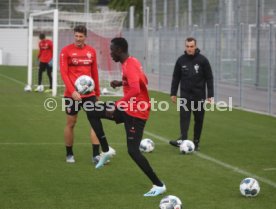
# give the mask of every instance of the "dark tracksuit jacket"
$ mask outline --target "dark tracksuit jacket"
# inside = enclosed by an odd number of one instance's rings
[[[214,96],[213,81],[213,77],[211,67],[207,58],[200,54],[200,50],[196,49],[195,55],[184,54],[178,58],[174,68],[173,77],[171,87],[171,96],[175,95],[176,97],[177,93],[179,84],[180,82],[180,97],[188,99],[194,101],[198,101],[206,98],[206,84],[207,86],[207,97],[209,98]]]
[[[186,99],[190,102],[191,101],[201,101],[206,99],[214,96],[213,77],[211,67],[209,62],[207,58],[200,54],[200,50],[196,49],[195,55],[188,55],[186,52],[181,56],[177,59],[174,69],[171,86],[171,96],[176,96],[180,82],[180,97]],[[180,122],[182,138],[186,140],[190,121],[190,113],[186,112],[181,109]],[[196,123],[195,128],[194,139],[199,140],[202,128],[203,123],[204,111],[200,112],[194,114]],[[206,86],[207,88],[207,96],[206,93]]]

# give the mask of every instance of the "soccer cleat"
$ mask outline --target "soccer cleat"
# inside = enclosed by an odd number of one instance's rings
[[[180,146],[183,141],[182,139],[178,139],[176,140],[172,140],[169,142],[172,146],[179,147],[180,147]]]
[[[92,163],[96,165],[99,161],[101,157],[102,156],[98,155],[94,157],[92,157]]]
[[[47,89],[43,92],[46,93],[51,93],[52,91],[52,89]]]
[[[96,165],[100,160],[103,154],[103,151],[101,154],[94,157],[92,155],[92,163]],[[109,146],[109,151],[107,152],[110,156],[110,158],[115,156],[116,154],[115,148],[114,150],[113,148]],[[111,160],[107,160],[105,163],[105,165],[109,163],[110,161]]]
[[[67,156],[66,157],[66,162],[69,163],[75,163],[75,160],[73,155],[69,155]]]
[[[113,148],[109,146],[109,151],[108,152],[110,155],[110,157],[114,157],[116,154],[115,148],[114,150]]]
[[[195,149],[193,150],[197,151],[200,151],[200,147],[199,144],[195,144]]]
[[[111,157],[111,154],[107,152],[103,152],[101,155],[99,162],[96,164],[95,168],[98,169],[104,166],[108,161]]]
[[[197,151],[200,151],[199,140],[194,140],[193,143],[194,141],[195,149],[193,150]]]
[[[143,195],[146,197],[150,197],[157,196],[166,192],[166,187],[164,183],[162,187],[154,185],[153,185],[152,189],[148,192]]]
[[[102,154],[101,152],[101,154],[94,157],[92,157],[92,163],[95,165],[97,165],[101,158]],[[108,164],[110,161],[111,160],[107,160],[104,165]]]

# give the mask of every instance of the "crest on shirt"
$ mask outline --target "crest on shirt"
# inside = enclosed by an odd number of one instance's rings
[[[78,59],[77,58],[73,58],[72,61],[73,64],[76,65],[78,64]]]
[[[194,67],[196,73],[198,73],[199,67],[199,65],[197,63]]]
[[[89,59],[93,56],[92,55],[90,52],[87,52],[87,56]]]

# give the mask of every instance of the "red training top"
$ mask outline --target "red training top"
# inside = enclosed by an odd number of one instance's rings
[[[86,45],[81,48],[75,46],[75,44],[70,44],[63,48],[60,54],[60,72],[65,85],[65,89],[64,96],[68,97],[72,97],[72,94],[75,90],[74,84],[77,78],[82,75],[86,75],[92,77],[94,81],[95,85],[94,91],[89,94],[85,95],[81,95],[82,98],[97,95],[95,96],[100,96],[100,92],[98,74],[97,62],[96,53],[95,49],[90,46]]]
[[[39,42],[39,52],[38,57],[39,61],[44,63],[48,63],[52,60],[53,54],[53,46],[52,41],[47,39],[44,39]]]
[[[124,97],[117,101],[117,106],[123,108],[128,115],[142,119],[147,120],[149,116],[150,108],[150,104],[148,92],[147,87],[148,81],[146,75],[145,75],[141,64],[136,58],[132,57],[128,57],[122,65],[122,77]]]

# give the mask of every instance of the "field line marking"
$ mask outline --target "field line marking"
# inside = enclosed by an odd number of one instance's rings
[[[196,155],[197,156],[201,158],[209,161],[214,163],[231,170],[237,173],[255,178],[262,182],[267,184],[275,188],[276,188],[276,183],[266,178],[261,177],[254,174],[246,171],[239,168],[226,163],[222,161],[216,159],[207,155],[200,153],[195,153]],[[144,133],[157,139],[164,142],[168,143],[169,141],[170,140],[166,138],[159,135],[157,135],[148,131],[144,131]],[[4,78],[8,79],[22,85],[25,85],[25,83],[16,79],[13,78],[0,73],[0,76]],[[61,143],[39,143],[39,145],[58,144],[63,144]],[[3,144],[3,145],[9,143],[0,143]],[[13,145],[13,143],[10,143],[10,145]],[[30,146],[30,142],[25,144],[29,144]],[[17,145],[21,143],[16,143]],[[36,145],[35,143],[32,144]],[[23,142],[22,145],[24,145]]]
[[[255,178],[260,181],[275,188],[276,188],[276,183],[266,178],[259,176],[234,166],[207,155],[197,152],[195,154],[196,156],[206,160],[214,163],[228,169],[233,171],[233,172],[237,173],[250,177]],[[144,131],[144,133],[150,136],[166,143],[170,142],[168,141],[170,140],[166,138],[148,131]]]
[[[0,72],[0,76],[4,78],[8,79],[19,84],[24,85],[25,85],[25,83],[16,79],[13,78],[5,75],[1,73]]]
[[[4,145],[13,146],[22,146],[20,145],[27,146],[37,146],[54,145],[64,145],[64,143],[60,142],[41,142],[37,143],[29,142],[0,142],[0,145],[6,146]],[[89,145],[92,143],[88,142],[76,142],[78,143],[74,143],[74,145]],[[114,145],[118,145],[122,146],[127,145],[123,142],[116,142],[118,143],[114,142],[110,144]]]
[[[276,171],[276,168],[264,168],[266,169],[262,169],[265,171]]]

